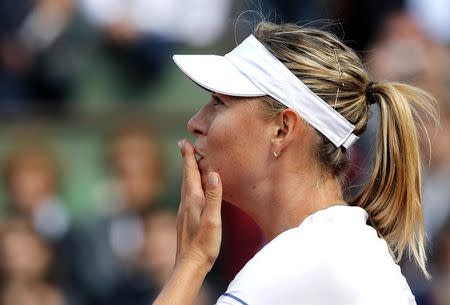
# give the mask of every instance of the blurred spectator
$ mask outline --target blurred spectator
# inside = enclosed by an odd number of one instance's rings
[[[70,220],[68,212],[58,195],[58,191],[60,175],[60,168],[56,156],[47,148],[42,145],[29,143],[16,148],[10,152],[5,161],[3,174],[8,202],[7,209],[10,214],[17,214],[25,217],[31,220],[37,231],[48,240],[55,241],[62,239],[68,231],[70,227]]]
[[[449,75],[450,63],[447,50],[444,45],[439,44],[430,39],[422,30],[416,19],[406,12],[396,12],[389,16],[385,21],[379,32],[375,43],[371,46],[368,64],[375,79],[410,81],[418,84],[434,93],[439,102],[448,104],[448,98],[447,83]]]
[[[1,296],[1,304],[6,305],[63,305],[67,303],[65,303],[60,291],[48,285],[44,284],[33,286],[18,284],[12,284],[5,286]]]
[[[433,260],[432,272],[434,277],[433,281],[433,285],[431,289],[431,299],[434,305],[450,305],[450,216],[447,220],[437,235],[434,243]]]
[[[62,291],[49,280],[49,270],[53,256],[51,250],[42,239],[24,219],[16,218],[12,218],[1,223],[0,234],[1,280],[0,301],[2,305],[62,305],[66,304]]]
[[[72,91],[76,82],[76,76],[84,59],[81,51],[82,41],[80,16],[77,12],[77,0],[1,0],[0,5],[0,113],[7,114],[41,113],[48,114],[63,114],[66,110],[66,104],[72,95]]]
[[[144,270],[152,274],[156,285],[161,289],[171,274],[174,266],[176,253],[177,240],[176,221],[176,217],[168,212],[160,211],[149,215],[144,219],[145,237],[144,243],[139,260]]]
[[[384,19],[391,13],[404,7],[405,0],[341,0],[337,1],[329,0],[304,0],[300,1],[292,0],[261,0],[257,1],[243,2],[241,6],[242,10],[251,9],[261,13],[269,21],[305,24],[309,26],[323,28],[335,33],[344,40],[344,42],[358,52],[363,52],[374,36]],[[262,18],[257,16],[256,21]]]
[[[228,19],[231,8],[231,0],[189,0],[185,1],[173,0],[81,0],[82,6],[89,19],[95,24],[107,30],[114,36],[129,39],[138,36],[153,35],[158,36],[170,41],[179,42],[195,46],[207,46],[217,40],[222,34]],[[113,33],[120,34],[117,36]]]
[[[75,232],[72,227],[70,218],[66,207],[60,198],[58,191],[60,180],[60,167],[56,157],[50,149],[39,143],[21,144],[9,154],[5,161],[3,172],[7,201],[5,217],[22,217],[28,221],[43,240],[49,244],[54,255],[50,272],[55,280],[65,291],[70,297],[71,302],[81,297],[77,288],[77,281],[74,269],[77,258],[75,251]]]
[[[109,72],[114,72],[119,80],[117,84],[121,89],[116,92],[121,95],[114,98],[138,99],[140,93],[149,85],[158,81],[167,64],[171,62],[171,57],[175,44],[179,43],[198,46],[207,46],[218,39],[223,32],[230,9],[230,0],[191,0],[187,1],[171,0],[81,0],[81,5],[88,19],[94,27],[98,28],[102,38],[102,51],[113,69]]]
[[[123,124],[112,136],[108,158],[109,164],[113,174],[111,180],[101,186],[96,195],[96,209],[97,216],[94,221],[86,226],[83,245],[84,251],[83,281],[90,293],[93,304],[147,304],[155,292],[154,286],[146,275],[136,266],[136,262],[145,240],[145,233],[144,216],[155,209],[156,198],[162,186],[165,167],[156,139],[145,124],[133,122]]]
[[[441,112],[441,120],[439,128],[432,138],[431,163],[425,173],[426,174],[423,185],[424,209],[424,218],[426,231],[430,240],[434,240],[437,233],[444,223],[447,217],[450,216],[450,190],[449,188],[450,182],[450,112],[447,114]]]
[[[430,37],[438,43],[446,44],[450,44],[450,1],[444,0],[406,0],[408,11],[414,16],[421,27],[427,34]]]
[[[107,155],[107,165],[112,175],[111,179],[104,185],[97,197],[96,207],[99,213],[112,214],[125,210],[140,213],[153,206],[156,197],[162,189],[165,172],[165,161],[158,140],[147,124],[143,122],[130,120],[120,123],[110,138],[109,149]]]
[[[141,254],[138,261],[141,268],[150,274],[158,289],[161,289],[170,276],[174,267],[175,261],[177,241],[176,220],[176,216],[168,212],[160,211],[148,215],[144,220],[145,234],[145,239]],[[203,285],[194,304],[199,305],[209,305],[214,303],[210,289],[207,283]]]

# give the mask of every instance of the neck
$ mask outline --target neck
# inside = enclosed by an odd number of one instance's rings
[[[268,240],[271,240],[281,233],[291,228],[296,227],[307,217],[315,212],[329,207],[335,205],[345,204],[342,198],[342,191],[338,180],[330,175],[324,175],[322,171],[318,170],[310,169],[303,171],[299,169],[295,170],[292,169],[292,163],[285,162],[286,167],[280,164],[262,181],[248,192],[248,197],[245,205],[238,205],[244,209],[255,220],[262,230]]]

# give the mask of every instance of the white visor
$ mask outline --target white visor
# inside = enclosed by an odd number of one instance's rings
[[[343,146],[347,148],[359,138],[353,134],[354,126],[312,91],[302,82],[282,63],[265,48],[254,36],[252,34],[232,51],[224,56],[210,55],[174,55],[173,59],[178,66],[189,78],[202,87],[210,91],[232,96],[253,97],[269,95],[281,103],[299,113],[301,117],[330,140],[337,147]]]

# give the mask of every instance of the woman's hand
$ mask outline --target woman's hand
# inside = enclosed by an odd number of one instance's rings
[[[202,181],[195,157],[194,148],[186,139],[178,143],[183,157],[183,181],[181,193],[181,199],[177,219],[177,229],[178,233],[176,266],[169,280],[153,304],[154,305],[188,305],[193,303],[208,271],[211,269],[219,253],[221,241],[221,211],[222,187],[219,175],[215,173],[209,173],[205,189],[202,188]]]
[[[211,269],[219,253],[221,241],[221,213],[222,187],[219,175],[213,172],[209,173],[206,180],[205,189],[202,188],[202,179],[196,162],[194,149],[191,143],[187,140],[183,140],[178,143],[183,157],[183,178],[181,194],[181,200],[178,212],[177,221],[177,229],[178,233],[177,246],[177,254],[176,265],[180,264],[187,263],[196,265],[200,270],[206,273]]]

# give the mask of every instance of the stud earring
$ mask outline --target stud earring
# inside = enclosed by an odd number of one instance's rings
[[[276,159],[278,156],[274,151],[273,154]]]

